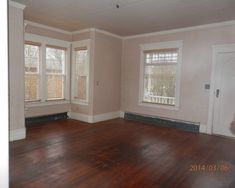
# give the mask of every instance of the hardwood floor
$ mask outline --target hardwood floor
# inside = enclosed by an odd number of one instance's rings
[[[47,123],[35,126],[27,129],[27,139],[10,143],[10,188],[72,188],[76,187],[99,188],[136,188],[143,187],[147,188],[152,187],[159,188],[231,188],[235,188],[235,140],[220,137],[191,133],[177,130],[172,128],[168,128],[119,119],[116,119],[91,125],[73,120],[64,120]]]

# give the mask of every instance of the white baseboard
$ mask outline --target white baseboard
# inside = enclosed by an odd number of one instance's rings
[[[206,131],[207,126],[203,124],[200,124],[200,128],[199,132],[202,133],[208,134],[207,133],[207,129]]]
[[[121,111],[117,111],[115,112],[111,112],[102,114],[94,115],[95,116],[80,113],[74,112],[70,112],[69,116],[72,120],[73,119],[89,123],[95,123],[99,122],[113,119],[121,117],[124,117],[124,113],[120,112]]]
[[[20,140],[21,139],[25,139],[26,137],[26,128],[22,128],[20,129],[10,130],[10,141]]]
[[[93,117],[89,115],[75,112],[70,112],[69,118],[70,117],[72,119],[73,119],[89,123],[93,123]]]
[[[125,112],[124,111],[120,111],[120,118],[124,118]]]
[[[93,123],[104,121],[113,119],[121,117],[120,116],[120,111],[115,111],[117,112],[111,112],[102,114],[94,115],[93,118]]]

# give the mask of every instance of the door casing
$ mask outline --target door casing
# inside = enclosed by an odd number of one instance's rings
[[[222,53],[224,53],[235,52],[235,43],[231,44],[216,45],[212,47],[212,65],[211,76],[210,89],[209,106],[208,119],[206,131],[207,134],[212,134],[213,130],[213,118],[214,110],[215,92],[215,85],[216,69],[215,71],[217,60],[217,54]]]

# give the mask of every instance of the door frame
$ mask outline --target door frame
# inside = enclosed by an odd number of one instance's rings
[[[220,53],[224,53],[235,52],[235,43],[232,43],[230,44],[216,45],[212,46],[212,62],[211,77],[210,88],[209,105],[208,119],[206,132],[208,133],[206,134],[213,134],[213,118],[214,110],[215,92],[215,82],[216,70],[217,60],[216,55]]]

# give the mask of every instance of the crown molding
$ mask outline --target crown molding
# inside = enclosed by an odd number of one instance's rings
[[[182,28],[174,29],[170,30],[166,30],[157,32],[146,33],[134,35],[125,36],[121,36],[107,31],[95,28],[88,28],[80,30],[74,31],[68,31],[45,25],[30,21],[26,20],[25,19],[25,24],[34,26],[46,29],[53,31],[59,32],[65,34],[71,35],[83,33],[88,32],[96,32],[104,34],[110,36],[120,39],[126,40],[127,39],[131,39],[145,37],[151,36],[168,34],[182,32],[198,30],[202,29],[213,28],[224,26],[235,25],[235,20],[221,22],[209,24],[195,26]]]
[[[45,29],[46,29],[57,32],[70,35],[72,34],[72,32],[61,29],[60,29],[53,27],[38,23],[27,20],[24,20],[24,24],[25,22],[26,26],[29,25],[42,28]]]
[[[11,0],[9,2],[9,4],[10,6],[24,10],[24,9],[26,6],[22,4],[15,2]]]
[[[86,32],[93,32],[91,31],[101,33],[106,35],[114,37],[119,39],[123,39],[123,37],[119,35],[100,29],[96,28],[86,28],[88,29],[76,30],[78,31],[73,31],[72,34],[78,34]]]
[[[77,34],[88,32],[91,32],[93,28],[87,28],[85,29],[84,29],[73,31],[72,30],[71,34],[74,34],[72,35]]]
[[[96,32],[104,34],[110,36],[120,39],[123,39],[123,37],[121,36],[107,31],[95,28],[94,28]]]
[[[129,39],[139,38],[151,36],[157,35],[161,35],[174,33],[190,31],[198,30],[202,29],[213,28],[224,26],[235,25],[235,20],[231,20],[229,21],[220,22],[214,23],[201,25],[189,27],[179,28],[177,29],[165,30],[157,32],[146,33],[134,35],[131,35],[123,37],[124,40]]]

